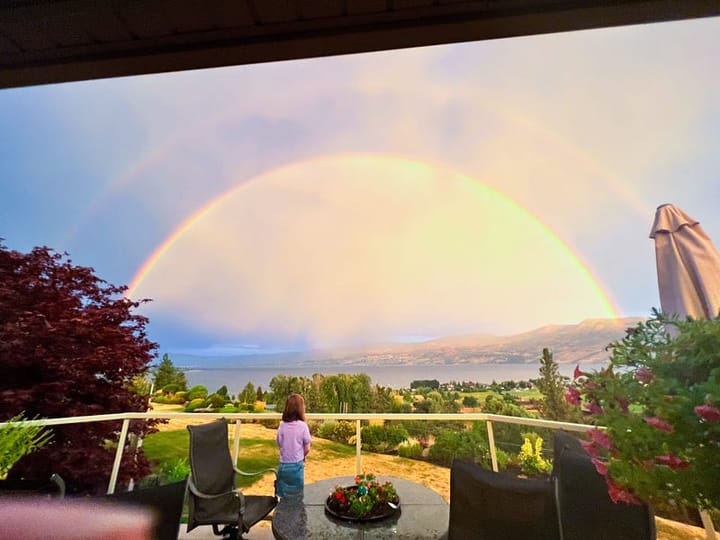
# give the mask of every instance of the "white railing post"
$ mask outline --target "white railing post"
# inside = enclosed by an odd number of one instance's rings
[[[705,530],[706,540],[716,540],[716,532],[710,515],[705,509],[700,511],[701,520]]]
[[[499,469],[498,467],[496,450],[494,438],[494,434],[492,421],[488,420],[486,422],[488,436],[489,448],[491,460],[492,470],[497,473]]]
[[[126,417],[123,421],[117,448],[107,492],[109,494],[113,494],[116,486],[118,475],[128,431],[130,420]]]
[[[356,475],[360,475],[362,473],[361,452],[361,420],[357,419],[356,422]]]
[[[236,419],[234,430],[234,437],[232,458],[233,462],[233,466],[236,467],[239,454],[240,435],[241,419]]]

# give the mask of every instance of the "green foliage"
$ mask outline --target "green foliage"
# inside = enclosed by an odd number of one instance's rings
[[[489,450],[487,445],[487,441],[479,430],[472,429],[460,432],[450,431],[444,431],[437,435],[435,442],[429,449],[429,459],[433,462],[446,466],[450,466],[454,458],[461,459],[481,464],[487,468],[490,463]]]
[[[478,407],[478,399],[475,397],[470,395],[466,395],[465,397],[464,395],[462,402],[463,406],[467,407],[472,408]]]
[[[439,381],[435,379],[430,380],[413,380],[410,384],[410,388],[413,389],[428,388],[432,390],[437,390],[440,385]]]
[[[596,468],[606,475],[610,496],[616,500],[632,501],[638,498],[658,504],[679,504],[694,508],[718,509],[720,498],[720,344],[720,318],[709,320],[686,320],[670,319],[654,310],[651,318],[629,330],[623,339],[610,345],[612,351],[608,368],[599,372],[588,373],[576,372],[575,385],[568,391],[568,400],[583,406],[594,418],[595,425],[607,427],[606,431],[593,431],[586,449],[595,456]]]
[[[187,399],[190,401],[193,401],[198,398],[203,398],[203,399],[207,398],[208,394],[208,390],[205,386],[201,385],[196,385],[191,388],[187,395]]]
[[[52,438],[52,432],[42,426],[33,423],[25,419],[22,413],[7,421],[6,425],[0,428],[0,479],[4,479],[14,464],[24,456],[40,448],[49,442]]]
[[[256,400],[257,394],[256,390],[252,382],[248,382],[238,396],[238,401],[245,403],[251,404]]]
[[[203,398],[196,398],[189,402],[184,408],[184,412],[193,412],[199,408],[203,408],[207,406],[207,401]]]
[[[238,408],[235,406],[231,404],[226,404],[220,408],[218,412],[225,413],[234,413],[239,412]]]
[[[215,393],[208,396],[207,401],[210,407],[214,409],[219,409],[224,406],[226,402],[226,398],[219,394]]]
[[[399,444],[407,439],[409,435],[406,429],[400,425],[370,425],[362,428],[361,432],[362,448],[369,451],[376,452],[386,452],[390,450],[394,450]]]
[[[162,388],[163,393],[168,394],[173,394],[179,390],[179,385],[175,383],[170,383],[172,384],[168,384],[163,387]]]
[[[542,417],[550,420],[576,422],[580,419],[577,411],[570,406],[564,399],[567,383],[563,377],[559,372],[558,364],[554,361],[552,353],[546,347],[542,351],[542,356],[540,360],[539,378],[537,384],[542,396],[539,406]]]
[[[321,424],[318,429],[318,436],[321,438],[327,439],[345,444],[348,444],[350,438],[355,436],[356,432],[355,424],[353,422],[345,421],[338,421],[330,420]]]
[[[519,454],[519,460],[522,472],[526,474],[544,474],[552,471],[552,464],[542,456],[542,452],[543,438],[538,436],[533,443],[530,437],[525,437],[524,441]]]
[[[422,457],[423,450],[423,446],[418,443],[412,443],[408,441],[404,441],[399,444],[398,449],[398,455],[405,458],[418,459]]]
[[[188,477],[191,471],[189,463],[187,458],[176,458],[166,462],[161,465],[159,473],[164,483],[174,483],[182,480]]]
[[[175,390],[167,390],[166,393],[172,393],[178,390],[187,390],[187,382],[185,374],[183,370],[175,367],[172,362],[167,353],[164,354],[160,364],[152,372],[153,374],[155,387],[164,389],[169,385],[176,385]]]

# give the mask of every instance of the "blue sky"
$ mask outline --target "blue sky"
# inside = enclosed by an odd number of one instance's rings
[[[99,275],[114,284],[130,284],[149,257],[189,218],[225,193],[230,193],[173,242],[133,292],[155,300],[143,310],[151,317],[150,334],[167,351],[247,351],[318,347],[466,333],[510,334],[541,326],[609,315],[601,289],[622,316],[646,315],[658,303],[653,243],[647,238],[656,205],[672,201],[698,220],[713,240],[720,240],[720,101],[720,18],[707,19],[330,58],[26,88],[0,91],[0,179],[0,236],[9,248],[26,251],[39,244],[68,251],[75,263],[94,267]]]

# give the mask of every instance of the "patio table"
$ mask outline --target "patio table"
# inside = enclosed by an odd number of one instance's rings
[[[344,486],[354,485],[354,476],[347,476],[328,479],[306,485],[302,497],[288,497],[281,499],[274,511],[272,522],[272,532],[278,540],[331,539],[441,539],[447,539],[449,516],[449,505],[438,493],[418,483],[395,477],[378,477],[379,482],[392,481],[400,498],[400,509],[392,516],[379,521],[353,522],[342,520],[326,514],[324,505],[327,498],[337,485]]]

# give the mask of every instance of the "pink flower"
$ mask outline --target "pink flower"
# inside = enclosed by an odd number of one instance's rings
[[[581,405],[580,393],[574,386],[569,386],[567,391],[564,397],[567,402],[574,405]]]
[[[593,442],[598,445],[609,450],[614,448],[613,444],[609,436],[606,432],[596,429],[588,430],[588,434]]]
[[[655,458],[655,462],[662,465],[665,465],[673,469],[684,469],[688,468],[690,464],[686,461],[676,456],[672,455],[662,455]]]
[[[599,454],[596,446],[595,443],[588,441],[581,440],[580,442],[584,449],[590,456],[594,457],[598,457]]]
[[[588,374],[582,371],[581,371],[578,364],[574,370],[573,379],[576,380],[581,377],[586,375]]]
[[[588,404],[588,410],[593,416],[597,416],[602,415],[604,411],[603,410],[601,406],[597,403],[597,402],[593,401]]]
[[[703,419],[710,422],[720,422],[720,409],[711,405],[706,404],[694,407],[694,412]]]
[[[663,419],[658,417],[647,417],[643,419],[646,423],[652,426],[661,431],[671,433],[675,430],[673,426]]]
[[[654,377],[654,373],[646,367],[640,367],[635,373],[635,379],[644,384],[648,384]]]
[[[607,464],[603,462],[596,458],[594,458],[591,460],[596,470],[600,475],[607,477],[608,473],[608,469]]]
[[[627,413],[629,410],[629,402],[627,399],[618,397],[616,395],[615,399],[619,405],[623,413]]]
[[[622,488],[609,479],[606,479],[608,487],[608,493],[612,501],[617,504],[617,503],[622,502],[628,504],[641,504],[640,500],[638,499],[628,491]]]

